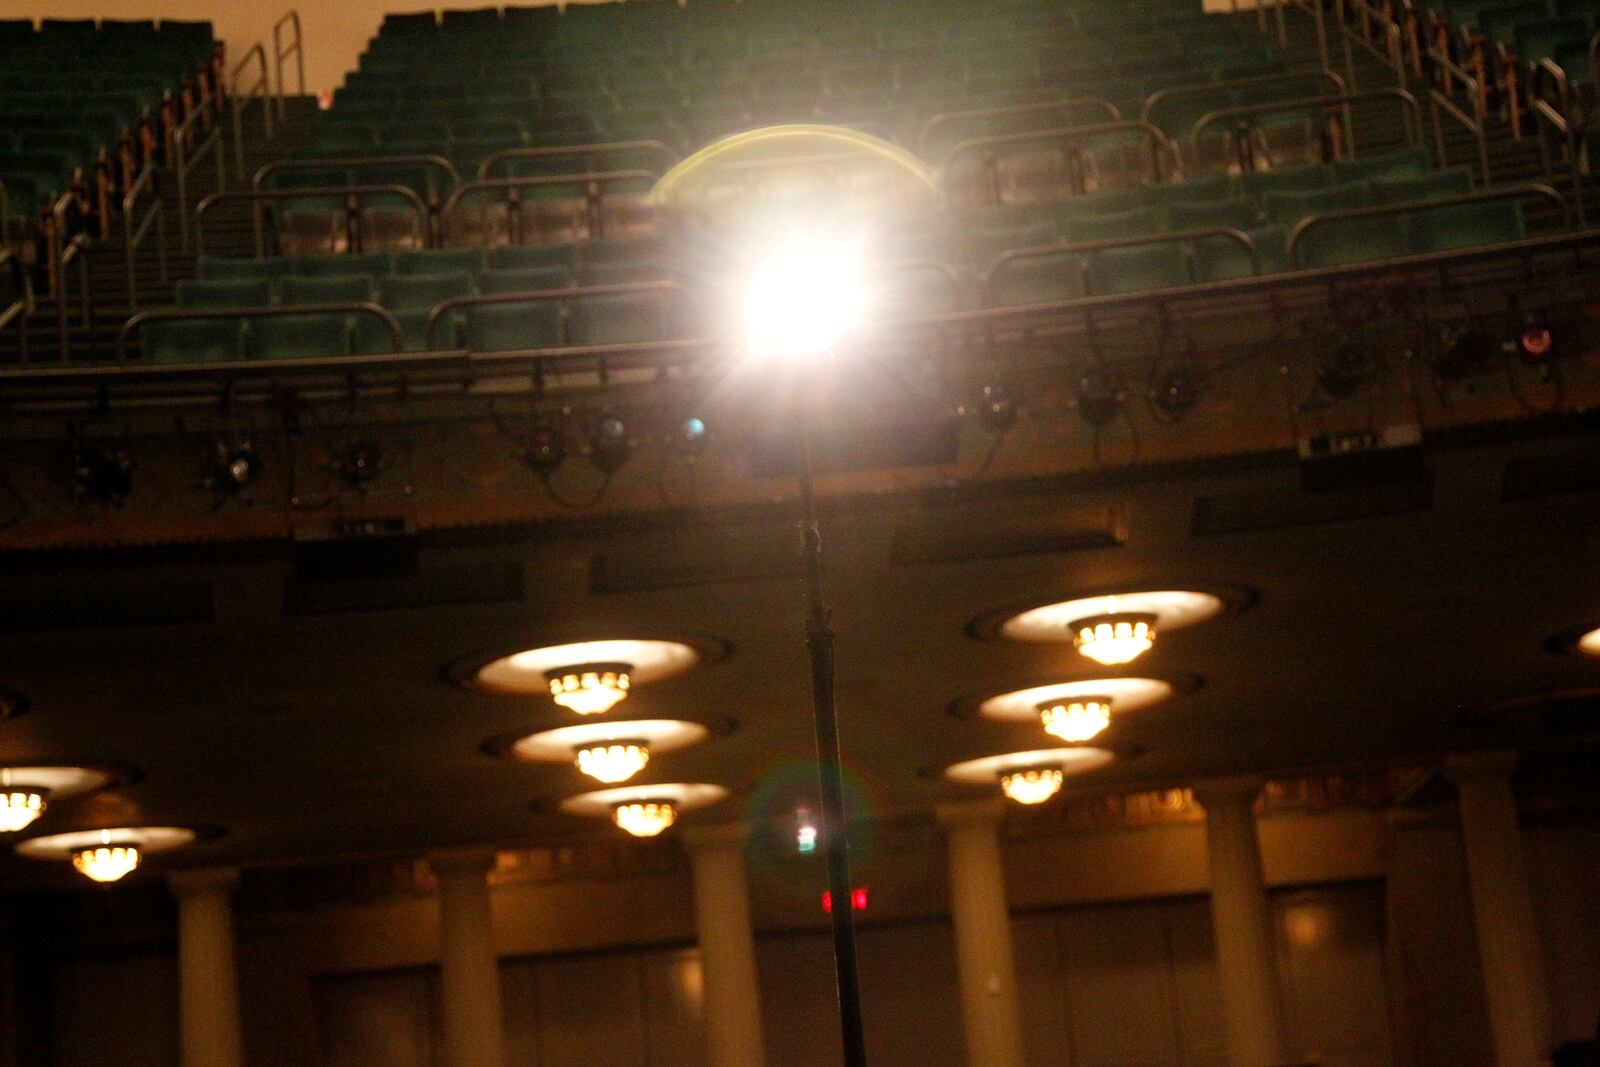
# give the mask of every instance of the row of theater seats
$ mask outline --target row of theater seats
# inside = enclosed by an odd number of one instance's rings
[[[120,136],[130,135],[159,110],[168,94],[177,92],[211,61],[213,46],[211,24],[175,20],[149,21],[45,19],[37,28],[31,20],[0,20],[0,179],[7,223],[37,220],[41,200],[56,198],[112,152]]]
[[[1593,85],[1597,73],[1591,61],[1591,44],[1600,28],[1600,0],[1422,0],[1419,6],[1431,24],[1452,29],[1456,58],[1465,58],[1479,39],[1493,48],[1500,61],[1530,66],[1548,58],[1557,64],[1573,82]]]

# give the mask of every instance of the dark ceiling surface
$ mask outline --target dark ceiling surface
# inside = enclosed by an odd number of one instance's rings
[[[1251,593],[1244,610],[1161,638],[1129,671],[1200,683],[1168,703],[1120,718],[1106,737],[1124,758],[1068,786],[1093,791],[1179,783],[1219,773],[1406,764],[1458,748],[1545,740],[1512,716],[1487,725],[1476,714],[1512,701],[1600,686],[1600,661],[1549,651],[1550,636],[1600,619],[1600,492],[1573,491],[1506,501],[1507,462],[1592,451],[1594,438],[1563,436],[1438,451],[1399,515],[1286,525],[1307,517],[1298,469],[1287,457],[1244,470],[1176,473],[1097,485],[1022,484],[948,501],[889,493],[831,508],[823,528],[839,654],[838,694],[843,737],[860,805],[874,813],[923,809],[942,798],[982,794],[929,773],[964,758],[1042,745],[1041,729],[953,715],[955,702],[1024,685],[1109,673],[1067,647],[982,640],[968,632],[973,619],[1008,605],[1134,588],[1227,588]],[[591,524],[423,543],[418,579],[480,603],[328,611],[397,600],[374,578],[295,602],[298,581],[286,547],[185,565],[157,561],[8,568],[0,587],[18,610],[56,596],[92,604],[94,591],[157,599],[176,586],[208,587],[215,621],[29,631],[15,615],[0,640],[0,682],[27,696],[32,707],[0,727],[0,761],[122,761],[142,776],[113,792],[55,805],[27,834],[133,822],[217,826],[226,833],[161,865],[293,863],[478,842],[526,844],[618,830],[555,811],[559,799],[592,786],[570,765],[518,765],[483,753],[487,738],[574,722],[546,699],[490,695],[453,682],[449,667],[462,659],[574,638],[685,636],[727,642],[727,656],[678,678],[639,688],[610,715],[736,722],[733,733],[653,761],[642,780],[721,782],[735,795],[704,818],[777,815],[805,788],[812,736],[800,601],[786,504],[732,523],[691,515],[678,525]],[[1115,514],[1123,543],[1063,549],[995,535],[1075,515]],[[1195,515],[1239,500],[1257,530],[1197,536]],[[64,885],[70,872],[4,855],[0,883]],[[1383,487],[1322,497],[1319,517],[1360,514]]]

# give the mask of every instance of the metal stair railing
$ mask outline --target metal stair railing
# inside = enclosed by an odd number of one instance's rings
[[[1451,94],[1435,85],[1429,87],[1430,116],[1435,137],[1437,158],[1442,165],[1445,161],[1445,141],[1441,113],[1448,115],[1475,137],[1478,151],[1478,163],[1482,181],[1487,185],[1491,181],[1483,87],[1478,77],[1457,64],[1439,48],[1435,47],[1428,54],[1438,70],[1454,81],[1459,81],[1472,105],[1472,114],[1464,111]]]
[[[191,151],[190,145],[194,138],[192,128],[203,119],[205,113],[203,108],[195,108],[170,135],[169,147],[176,184],[177,208],[181,249],[186,252],[190,249],[189,204],[189,176],[208,154],[213,155],[217,177],[217,188],[219,192],[226,188],[225,155],[222,145],[222,123],[214,124],[207,135]]]
[[[276,105],[280,124],[287,119],[286,90],[284,72],[285,61],[292,55],[296,61],[297,95],[305,96],[305,65],[301,22],[297,10],[291,9],[273,24],[273,38],[274,66],[276,76]],[[285,44],[284,31],[286,27],[292,29],[292,36]]]
[[[0,246],[0,277],[8,273],[13,275],[17,289],[16,298],[9,304],[0,308],[0,331],[15,323],[17,328],[19,363],[26,364],[30,361],[29,344],[29,335],[27,319],[33,310],[31,284],[27,272],[14,269],[14,255],[9,247]]]
[[[273,134],[273,104],[268,63],[263,45],[258,42],[250,47],[230,73],[229,87],[232,110],[232,121],[237,171],[242,175],[245,170],[245,160],[243,126],[243,114],[251,99],[260,101],[264,136],[270,139]],[[258,67],[257,79],[247,88],[241,90],[241,76],[253,60]]]
[[[156,168],[147,166],[136,182],[124,194],[121,204],[129,307],[138,309],[137,264],[138,250],[153,226],[156,231],[156,246],[160,281],[164,285],[168,279],[167,240],[164,205],[156,187]],[[139,198],[145,192],[151,193],[148,209],[142,217],[135,221]],[[180,194],[180,210],[183,202]]]
[[[1546,57],[1536,65],[1529,87],[1529,107],[1535,119],[1541,159],[1547,179],[1553,184],[1555,179],[1555,163],[1551,143],[1551,134],[1561,137],[1561,151],[1570,169],[1577,223],[1581,227],[1586,225],[1586,211],[1583,194],[1582,147],[1578,129],[1571,118],[1573,111],[1573,94],[1567,73],[1552,60]],[[1554,98],[1547,96],[1545,92],[1554,92]]]

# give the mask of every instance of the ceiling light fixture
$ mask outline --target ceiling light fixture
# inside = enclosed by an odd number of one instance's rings
[[[575,749],[577,766],[581,772],[604,783],[613,784],[626,781],[645,768],[649,761],[649,749],[643,741],[616,741],[600,743]]]
[[[14,833],[31,825],[44,813],[51,801],[70,798],[104,787],[112,782],[114,774],[102,768],[67,766],[23,765],[19,766],[0,766],[0,833]]]
[[[580,715],[591,715],[605,713],[626,697],[631,684],[630,673],[632,665],[625,663],[590,663],[558,668],[546,672],[552,699],[558,704]]]
[[[1156,635],[1156,616],[1148,613],[1119,613],[1095,616],[1075,621],[1071,624],[1076,646],[1082,654],[1104,665],[1127,664],[1153,647]]]
[[[97,882],[108,883],[120,880],[140,865],[143,856],[135,844],[116,841],[110,831],[102,831],[100,844],[74,850],[71,854],[71,862],[78,872]]]
[[[1064,741],[1075,743],[1093,739],[1109,726],[1111,715],[1112,699],[1104,696],[1090,696],[1067,700],[1051,700],[1037,705],[1045,731]]]
[[[1000,775],[1001,789],[1009,799],[1024,805],[1037,805],[1056,795],[1060,790],[1064,781],[1064,773],[1060,767],[1038,767],[1020,768]]]
[[[42,790],[10,788],[0,792],[0,833],[14,833],[32,824],[46,809],[46,797]]]
[[[1579,636],[1575,643],[1575,647],[1580,651],[1588,655],[1600,657],[1600,628],[1595,628]]]
[[[642,800],[618,804],[612,814],[616,825],[635,837],[656,837],[676,823],[678,816],[676,808],[669,800]]]

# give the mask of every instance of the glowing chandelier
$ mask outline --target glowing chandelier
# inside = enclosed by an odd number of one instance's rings
[[[1126,613],[1095,616],[1075,621],[1071,625],[1076,646],[1082,654],[1102,664],[1110,666],[1128,663],[1153,647],[1156,635],[1156,615],[1144,613]]]
[[[546,672],[551,696],[556,703],[580,715],[593,715],[607,712],[628,695],[632,665],[624,663],[588,663],[557,668]]]
[[[637,837],[656,837],[677,822],[677,810],[672,802],[664,800],[641,800],[618,804],[613,810],[613,819],[620,828]]]
[[[581,772],[604,783],[612,784],[626,781],[645,768],[649,761],[649,749],[643,741],[622,740],[601,742],[581,747],[575,750],[577,766]]]
[[[1112,699],[1104,696],[1085,696],[1062,700],[1045,701],[1037,706],[1045,732],[1070,743],[1086,741],[1098,736],[1110,724]]]

